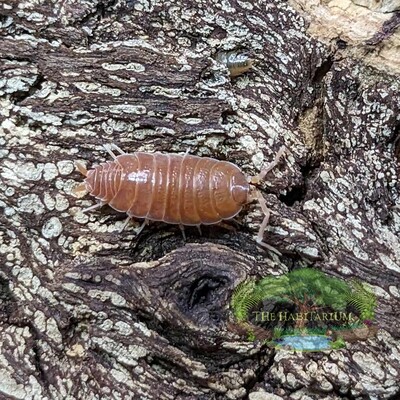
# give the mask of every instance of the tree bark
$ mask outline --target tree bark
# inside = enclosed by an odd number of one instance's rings
[[[347,1],[184,1],[78,0],[62,1],[4,0],[0,5],[0,286],[0,399],[334,399],[395,398],[400,394],[399,289],[400,276],[399,151],[399,15],[393,2],[378,2],[381,7]],[[233,162],[249,175],[258,173],[283,144],[289,149],[284,160],[260,186],[272,214],[264,240],[282,252],[282,257],[258,247],[254,239],[263,216],[257,204],[247,205],[232,228],[207,226],[200,237],[196,229],[187,228],[185,242],[178,226],[152,222],[136,239],[133,226],[118,234],[125,216],[107,207],[85,214],[81,210],[95,203],[92,197],[75,198],[71,190],[83,179],[73,166],[78,159],[90,167],[110,158],[101,145],[114,142],[126,151],[186,152]],[[316,353],[271,350],[259,342],[251,343],[231,328],[234,321],[228,304],[233,290],[243,280],[310,266],[342,279],[357,278],[371,285],[378,297],[377,320],[379,328],[376,338],[347,344],[347,349]],[[226,68],[214,60],[218,51],[248,51],[256,61],[252,70],[232,80]]]

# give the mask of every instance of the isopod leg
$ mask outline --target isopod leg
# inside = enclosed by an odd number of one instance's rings
[[[197,228],[200,235],[201,236],[202,236],[202,232],[201,227],[200,225],[196,225]]]
[[[72,189],[72,194],[77,197],[82,197],[79,195],[83,193],[83,192],[87,193],[87,191],[85,182],[82,182]]]
[[[179,227],[181,231],[184,241],[186,241],[186,237],[184,225],[183,224],[179,224]]]
[[[137,229],[135,233],[137,237],[138,236],[147,224],[149,220],[147,219],[145,219],[141,226]],[[119,232],[122,232],[127,226],[132,218],[132,217],[128,215],[128,216],[121,227]]]
[[[224,229],[225,229],[232,232],[236,232],[237,230],[236,228],[229,223],[227,223],[223,221],[219,222],[218,225]],[[232,221],[234,220],[229,220]]]
[[[113,143],[111,143],[110,146],[111,147],[113,148],[122,155],[125,154],[126,154],[120,147]]]
[[[114,160],[115,160],[117,156],[115,155],[111,149],[112,148],[108,145],[103,145],[103,147],[111,156]]]
[[[147,224],[148,224],[149,220],[147,219],[145,219],[142,224],[139,228],[135,233],[136,233],[136,236],[138,236],[142,231]]]
[[[87,170],[84,164],[78,161],[77,162],[76,160],[75,165],[77,169],[82,175],[87,176]]]
[[[109,145],[103,145],[103,147],[111,156],[114,160],[118,157],[117,156],[112,150],[113,149],[120,153],[121,154],[125,154],[125,152],[116,145],[115,144],[111,144]]]
[[[281,146],[281,147],[278,151],[273,161],[260,171],[260,173],[250,178],[250,183],[255,184],[257,184],[264,179],[268,172],[269,172],[279,164],[281,158],[284,154],[286,150],[286,146]]]
[[[264,214],[264,218],[260,226],[257,236],[256,240],[259,245],[274,252],[279,255],[282,255],[277,249],[270,245],[269,245],[263,241],[264,233],[268,225],[269,220],[271,212],[269,208],[267,207],[266,202],[260,191],[256,190],[255,193],[256,198]]]
[[[129,223],[131,219],[131,218],[129,215],[124,222],[122,226],[119,231],[120,233],[125,230],[125,229]]]
[[[86,212],[94,210],[100,208],[105,204],[107,203],[104,202],[100,202],[96,204],[87,208],[82,210],[83,213],[87,213]]]

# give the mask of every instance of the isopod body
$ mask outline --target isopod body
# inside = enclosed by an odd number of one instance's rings
[[[87,172],[85,183],[89,193],[118,211],[125,212],[131,217],[184,225],[214,224],[226,219],[230,219],[240,212],[244,204],[248,202],[249,186],[244,175],[237,166],[229,162],[189,155],[135,152],[136,153],[118,155],[115,160],[104,163]]]
[[[230,51],[226,52],[222,52],[218,53],[216,59],[221,63],[225,65],[228,69],[231,77],[235,77],[240,75],[246,72],[251,69],[255,61],[246,54],[247,53],[242,53],[234,51]]]
[[[80,163],[76,163],[78,170],[87,178],[74,189],[75,194],[84,190],[99,199],[99,203],[83,211],[88,211],[108,204],[116,210],[127,213],[128,218],[139,218],[145,220],[138,232],[144,227],[148,220],[161,221],[172,224],[187,225],[215,224],[223,220],[231,219],[240,212],[244,205],[254,200],[258,201],[264,214],[264,218],[260,226],[256,240],[261,245],[280,254],[276,249],[263,242],[263,234],[268,223],[270,212],[261,193],[254,185],[258,184],[272,168],[276,166],[285,150],[284,146],[279,150],[274,160],[257,175],[247,177],[236,165],[229,162],[186,154],[185,155],[141,152],[125,153],[114,144],[110,146],[104,146],[113,158],[113,161],[108,161],[88,170]],[[113,153],[112,148],[119,152],[119,156]]]

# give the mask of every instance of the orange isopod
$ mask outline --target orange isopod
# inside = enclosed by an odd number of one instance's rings
[[[87,178],[73,192],[85,190],[98,199],[99,203],[83,211],[89,211],[107,204],[116,210],[127,213],[128,218],[124,226],[133,218],[145,219],[139,230],[138,234],[148,221],[160,221],[172,224],[187,225],[195,226],[214,224],[230,219],[237,215],[245,204],[257,199],[265,215],[256,239],[259,244],[270,249],[277,250],[263,242],[263,234],[267,225],[270,212],[262,195],[254,186],[277,164],[285,149],[283,146],[277,154],[274,161],[254,177],[246,177],[235,164],[206,157],[188,155],[138,152],[125,154],[117,145],[104,146],[114,160],[103,163],[88,171],[81,163],[76,163],[78,169]],[[114,154],[113,149],[119,151],[119,155]]]

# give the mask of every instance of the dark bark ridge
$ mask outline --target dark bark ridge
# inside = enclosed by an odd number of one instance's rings
[[[24,399],[241,399],[283,398],[395,398],[399,393],[399,236],[400,228],[398,183],[400,104],[398,77],[378,72],[334,45],[328,46],[307,35],[307,22],[284,1],[169,2],[80,0],[65,2],[4,1],[0,6],[0,333],[0,397]],[[194,229],[187,229],[187,242],[183,241],[178,227],[153,222],[137,240],[132,229],[116,233],[126,217],[107,208],[84,215],[82,209],[93,204],[93,198],[73,198],[72,189],[83,178],[74,169],[73,161],[82,160],[89,166],[110,159],[101,146],[112,141],[126,150],[186,152],[234,162],[249,174],[255,174],[283,144],[289,149],[284,161],[260,187],[273,212],[265,240],[285,254],[281,258],[258,248],[253,238],[263,217],[257,205],[247,205],[233,229],[206,226],[201,237]],[[356,277],[370,284],[378,296],[377,321],[380,328],[375,339],[348,344],[346,350],[303,354],[268,349],[259,342],[250,343],[234,331],[228,303],[233,289],[242,280],[311,266],[343,279]],[[218,51],[249,50],[256,59],[254,69],[232,81],[225,67],[214,60]],[[372,41],[366,44],[366,52],[375,46]]]

